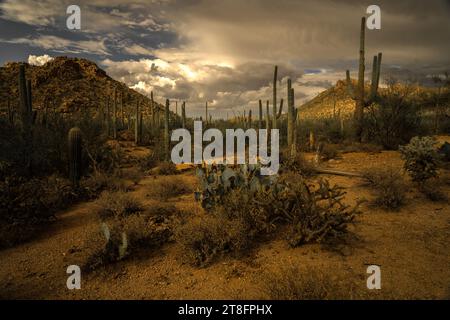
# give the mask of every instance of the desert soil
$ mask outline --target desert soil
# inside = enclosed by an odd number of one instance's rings
[[[86,274],[82,273],[82,290],[68,290],[66,286],[66,269],[82,255],[87,241],[91,234],[99,230],[98,218],[92,213],[93,202],[81,203],[57,215],[57,220],[42,235],[27,243],[0,251],[0,298],[13,299],[216,299],[255,299],[267,297],[261,289],[265,273],[279,270],[281,266],[295,265],[300,271],[312,268],[329,276],[349,288],[348,298],[383,299],[450,299],[450,207],[448,203],[430,202],[410,184],[406,205],[398,212],[388,212],[365,203],[353,231],[358,239],[339,251],[333,251],[316,244],[306,245],[291,249],[281,234],[274,239],[265,241],[240,258],[223,257],[208,267],[198,268],[185,263],[177,243],[171,242],[156,250],[145,250],[127,259]],[[368,167],[392,166],[401,170],[402,162],[397,151],[384,151],[380,153],[346,153],[339,159],[323,164],[327,167],[339,170],[356,172]],[[327,175],[320,176],[344,187],[347,193],[345,202],[352,204],[363,198],[370,200],[373,196],[370,189],[363,186],[361,178]],[[192,195],[184,195],[170,200],[178,207],[189,211],[193,216],[205,214]],[[370,263],[381,266],[382,289],[378,290],[366,289],[367,267]],[[132,192],[147,205],[146,189],[151,182],[160,177],[146,176]],[[179,175],[192,184],[196,179],[191,169]],[[146,155],[145,149],[126,146],[130,154]],[[450,186],[446,183],[444,191],[450,196]]]

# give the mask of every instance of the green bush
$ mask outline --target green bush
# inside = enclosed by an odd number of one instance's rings
[[[409,144],[404,146],[400,146],[399,150],[404,161],[404,168],[411,177],[413,181],[422,184],[430,178],[437,177],[438,171],[439,156],[435,148],[436,142],[432,137],[413,137]]]

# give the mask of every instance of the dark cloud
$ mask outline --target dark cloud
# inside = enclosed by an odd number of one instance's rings
[[[279,96],[285,96],[287,78],[293,79],[297,104],[309,99],[344,77],[346,69],[350,69],[354,77],[357,65],[360,17],[364,16],[369,3],[359,1],[271,0],[133,0],[129,1],[109,0],[77,1],[82,11],[82,30],[78,32],[65,29],[65,9],[71,2],[55,0],[2,0],[0,4],[0,37],[2,52],[0,63],[13,59],[26,60],[30,56],[70,54],[93,59],[105,68],[112,76],[145,93],[153,90],[159,99],[169,98],[189,101],[189,112],[201,115],[205,100],[210,101],[211,110],[217,114],[245,108],[257,109],[259,99],[270,100],[274,64],[279,66]],[[383,77],[392,76],[401,80],[416,80],[429,85],[431,75],[450,69],[450,4],[445,0],[416,1],[405,0],[376,2],[381,8],[381,30],[366,30],[366,73],[370,75],[371,57],[379,51],[383,52]],[[46,60],[33,57],[32,61]]]

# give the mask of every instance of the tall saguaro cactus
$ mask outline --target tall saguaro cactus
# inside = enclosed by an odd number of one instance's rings
[[[267,100],[266,103],[266,129],[269,130],[270,128],[270,120],[269,105],[269,100]]]
[[[288,103],[287,124],[287,141],[289,150],[291,150],[292,145],[294,142],[295,119],[294,108],[295,110],[294,101],[294,93],[291,82],[291,79],[288,79],[287,93],[288,97]]]
[[[351,82],[349,70],[346,70],[347,89],[350,96],[355,100],[356,104],[354,115],[355,132],[355,136],[357,140],[361,141],[364,124],[364,108],[372,103],[377,96],[380,74],[382,53],[378,53],[378,56],[374,56],[373,60],[371,88],[369,96],[365,97],[364,75],[365,69],[365,30],[366,18],[362,17],[361,21],[360,36],[359,62],[358,75],[358,82],[355,88]]]
[[[359,61],[358,81],[357,90],[357,97],[355,113],[356,127],[356,134],[359,140],[361,139],[363,128],[364,104],[364,83],[365,61],[365,30],[366,18],[362,17],[361,21],[360,38]]]
[[[14,115],[11,105],[10,97],[8,95],[7,100],[7,106],[8,118],[8,122],[11,124],[9,125],[13,125],[14,121]]]
[[[114,88],[114,94],[113,111],[112,123],[113,129],[113,139],[117,139],[117,88]]]
[[[135,127],[134,125],[135,133],[135,144],[138,145],[141,143],[140,128],[140,115],[139,104],[139,100],[136,101],[135,116]]]
[[[181,117],[182,115],[182,128],[186,128],[186,116],[185,105],[185,101],[183,101],[182,106]]]
[[[262,129],[263,115],[263,111],[262,102],[263,101],[259,100],[259,112],[258,125],[258,129]]]
[[[111,132],[110,115],[110,99],[109,94],[106,101],[106,129],[108,137],[110,136]]]
[[[205,119],[207,125],[208,123],[208,103],[206,100],[205,107]]]
[[[22,63],[19,68],[19,98],[21,114],[22,127],[25,143],[24,155],[26,163],[26,167],[30,175],[32,172],[32,155],[33,151],[32,142],[33,141],[32,134],[32,127],[33,117],[32,102],[31,81],[28,81],[28,87],[27,83],[25,71],[25,67]]]
[[[170,157],[169,148],[170,148],[169,125],[169,110],[170,104],[169,99],[166,99],[165,110],[164,125],[165,123],[164,130],[164,140],[165,156],[165,160],[168,161]]]
[[[71,182],[73,186],[78,187],[82,172],[82,138],[81,131],[78,127],[70,128],[68,135],[69,159],[69,177]]]
[[[22,124],[25,130],[27,130],[31,124],[31,116],[29,112],[28,101],[28,94],[26,82],[25,67],[24,65],[20,65],[19,70],[19,99],[21,115]]]
[[[275,129],[277,128],[277,120],[276,116],[277,112],[277,83],[278,79],[277,78],[278,66],[275,66],[274,70],[273,89],[273,111],[272,128]]]

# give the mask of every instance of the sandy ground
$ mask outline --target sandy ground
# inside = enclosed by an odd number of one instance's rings
[[[295,265],[301,270],[311,267],[326,273],[331,273],[332,279],[345,279],[344,286],[356,288],[356,293],[350,290],[347,298],[384,299],[450,299],[450,206],[446,203],[436,203],[428,200],[411,186],[408,190],[407,205],[397,212],[388,212],[366,204],[362,205],[363,213],[358,218],[353,231],[358,239],[340,252],[331,251],[319,245],[306,245],[291,249],[281,234],[273,240],[263,242],[240,259],[225,257],[205,268],[193,267],[182,261],[179,244],[171,242],[156,250],[145,250],[125,260],[87,274],[82,274],[82,290],[68,290],[66,286],[66,268],[78,259],[89,236],[99,228],[97,217],[92,212],[93,202],[81,203],[59,214],[57,220],[44,234],[30,242],[0,252],[0,299],[206,299],[257,299],[266,297],[260,287],[264,280],[264,273],[278,270],[280,266]],[[327,167],[349,171],[359,171],[366,167],[390,165],[401,170],[402,163],[397,152],[384,151],[380,153],[347,153],[337,160],[326,163]],[[346,188],[346,203],[353,204],[358,199],[372,199],[371,190],[362,186],[360,178],[320,175]],[[381,265],[382,290],[367,290],[366,285],[368,264]],[[205,214],[190,194],[169,200],[181,208],[188,208],[193,216]],[[145,177],[132,193],[145,202],[146,187],[155,177]],[[192,171],[187,171],[180,176],[192,183],[195,179]],[[450,196],[450,186],[446,184],[444,191]]]

